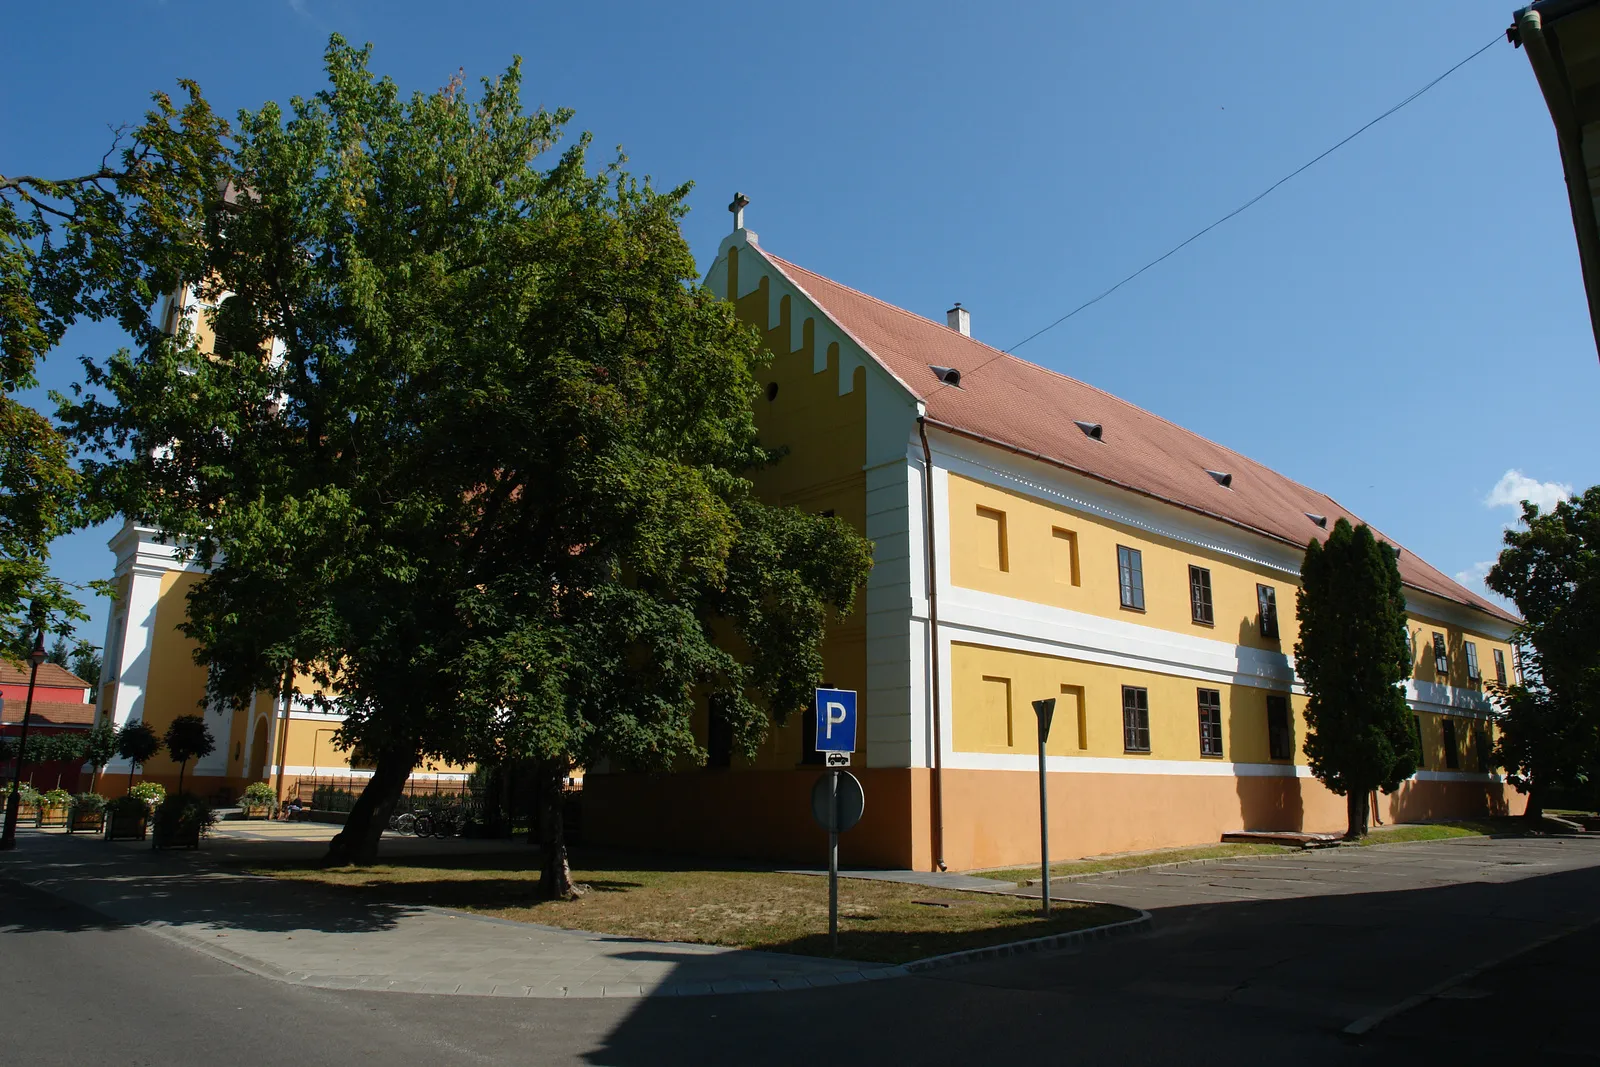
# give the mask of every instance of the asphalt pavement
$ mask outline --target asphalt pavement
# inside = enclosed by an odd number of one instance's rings
[[[264,979],[31,889],[0,881],[0,1064],[35,1067],[96,1062],[196,1065],[243,1058],[254,1064],[473,1063],[656,1065],[690,1064],[969,1064],[1028,1057],[1042,1062],[1217,1064],[1595,1063],[1590,1010],[1600,992],[1591,962],[1600,943],[1600,839],[1531,839],[1384,847],[1345,857],[1342,875],[1301,872],[1294,892],[1282,885],[1287,869],[1266,872],[1267,887],[1247,898],[1252,872],[1224,867],[1195,888],[1222,886],[1224,898],[1159,907],[1154,934],[1043,956],[1015,958],[889,981],[799,992],[683,998],[526,1000],[314,989]],[[1356,1039],[1343,1032],[1350,1022],[1439,989]],[[1127,893],[1148,891],[1129,875]]]

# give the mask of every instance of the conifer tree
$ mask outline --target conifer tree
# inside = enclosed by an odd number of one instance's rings
[[[1410,674],[1404,595],[1395,548],[1379,541],[1365,524],[1354,528],[1341,518],[1325,542],[1311,541],[1304,556],[1297,602],[1300,635],[1295,647],[1296,670],[1307,692],[1305,752],[1314,776],[1347,801],[1347,839],[1358,839],[1367,832],[1369,797],[1376,788],[1391,793],[1416,770],[1418,759],[1412,716],[1402,686]]]

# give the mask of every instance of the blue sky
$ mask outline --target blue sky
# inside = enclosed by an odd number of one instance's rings
[[[619,145],[660,184],[696,181],[687,233],[704,267],[731,223],[724,207],[737,189],[753,199],[746,220],[772,252],[936,319],[956,299],[972,310],[975,336],[1002,347],[1016,343],[1309,159],[1492,39],[1510,22],[1511,0],[1317,5],[1107,4],[432,4],[304,0],[232,4],[145,1],[82,8],[74,18],[38,5],[11,8],[0,43],[0,173],[75,174],[100,159],[112,124],[137,120],[149,92],[192,76],[224,113],[320,88],[320,54],[330,31],[375,44],[374,67],[409,88],[434,89],[463,67],[469,78],[495,73],[520,52],[529,105],[570,106],[601,146]],[[1524,56],[1503,43],[1312,170],[1094,307],[1022,348],[1020,354],[1111,391],[1321,489],[1448,573],[1466,573],[1493,556],[1518,496],[1600,482],[1600,421],[1592,417],[1600,379],[1551,124]],[[58,542],[56,572],[78,582],[109,573],[106,528]],[[84,326],[48,361],[42,377],[58,389],[76,377],[76,356],[114,350],[116,330]],[[105,605],[82,635],[103,640]]]

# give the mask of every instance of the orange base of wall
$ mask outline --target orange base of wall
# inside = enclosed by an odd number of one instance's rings
[[[1340,833],[1346,826],[1345,800],[1310,778],[1061,773],[1050,776],[1051,858],[1061,860],[1110,853],[1217,842],[1223,833],[1241,830],[1296,830]],[[761,858],[815,865],[825,862],[826,836],[811,819],[809,794],[821,770],[649,775],[589,774],[584,789],[584,834],[589,843],[696,855]],[[1027,772],[947,770],[944,774],[944,862],[954,870],[1038,863],[1038,777]],[[841,863],[850,866],[929,869],[935,862],[930,773],[924,769],[865,769],[856,771],[867,797],[861,825],[841,836]],[[1485,781],[1410,781],[1393,795],[1380,798],[1378,816],[1386,823],[1522,813],[1526,801],[1507,785]]]

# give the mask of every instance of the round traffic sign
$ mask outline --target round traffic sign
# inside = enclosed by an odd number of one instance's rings
[[[843,832],[849,830],[859,822],[864,811],[864,792],[858,779],[847,771],[830,771],[820,776],[813,788],[811,797],[813,818],[822,829]],[[830,818],[829,805],[830,788],[829,781],[830,775],[838,775],[836,818]]]

